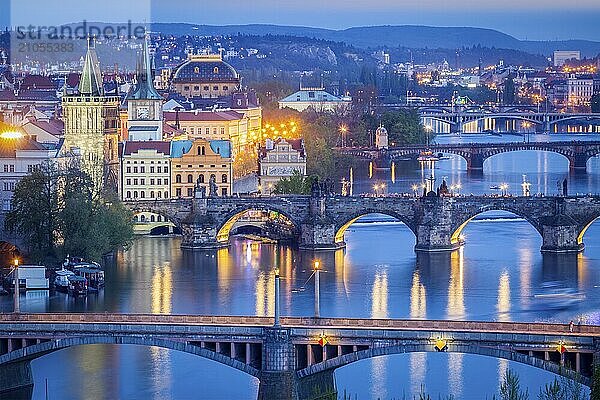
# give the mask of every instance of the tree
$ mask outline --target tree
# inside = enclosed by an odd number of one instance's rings
[[[590,397],[590,400],[600,400],[600,365],[596,364],[594,364],[593,368],[592,385]]]
[[[591,99],[591,111],[594,113],[600,113],[600,93],[593,95]]]
[[[561,386],[558,380],[555,378],[553,382],[545,385],[544,389],[540,389],[540,392],[538,396],[538,400],[566,400],[563,388]]]
[[[304,176],[298,171],[294,169],[293,175],[288,178],[282,178],[276,183],[274,188],[273,193],[278,194],[300,194],[305,195],[310,194],[311,190],[312,183],[314,180],[314,178],[309,176]]]
[[[54,256],[55,242],[57,238],[58,224],[57,216],[59,212],[57,185],[59,173],[56,167],[49,163],[44,163],[20,181],[15,187],[11,204],[11,210],[7,215],[5,222],[5,228],[10,232],[16,233],[22,237],[32,257],[37,260],[47,256]]]
[[[523,392],[520,387],[520,379],[516,373],[509,369],[506,373],[500,386],[500,400],[528,400],[529,398],[528,391]]]
[[[503,100],[503,104],[514,104],[515,100],[515,89],[514,78],[512,74],[511,73],[506,79],[504,83]]]
[[[44,260],[51,262],[68,254],[76,255],[91,259],[96,259],[120,246],[127,246],[133,238],[132,215],[116,198],[98,193],[91,177],[74,164],[60,170],[53,165],[47,164],[23,178],[17,185],[13,197],[13,207],[7,216],[6,227],[12,231],[24,235],[30,248],[31,256],[40,261]]]

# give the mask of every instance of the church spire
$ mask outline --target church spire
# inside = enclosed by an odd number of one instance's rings
[[[137,63],[136,74],[136,87],[129,97],[131,99],[147,99],[162,100],[162,96],[158,93],[154,87],[153,82],[152,64],[148,44],[148,39],[144,38],[143,47]]]
[[[79,93],[83,95],[94,96],[103,96],[104,94],[102,76],[98,59],[95,48],[95,37],[88,37],[88,47],[84,62],[83,69],[79,85]]]

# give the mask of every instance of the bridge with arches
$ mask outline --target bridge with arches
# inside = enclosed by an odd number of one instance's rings
[[[449,126],[449,132],[465,132],[466,125],[474,122],[487,120],[494,122],[491,124],[487,123],[487,129],[494,131],[498,121],[513,121],[523,123],[527,123],[532,130],[536,132],[547,133],[551,132],[553,127],[559,124],[575,121],[580,122],[584,122],[594,125],[600,125],[600,113],[570,113],[548,112],[539,112],[532,110],[525,110],[517,108],[504,108],[501,110],[493,110],[480,108],[456,111],[450,110],[446,108],[435,108],[432,107],[420,109],[421,120],[426,125],[432,125],[436,122]],[[504,129],[507,130],[520,130],[520,126],[513,129]]]
[[[581,173],[585,173],[587,169],[587,162],[590,158],[600,155],[600,141],[558,141],[556,142],[519,142],[497,143],[474,143],[419,145],[410,145],[399,147],[391,147],[386,149],[366,148],[338,148],[337,150],[340,154],[371,160],[381,160],[392,161],[410,156],[417,156],[424,151],[431,151],[435,153],[454,154],[466,159],[468,171],[482,171],[485,160],[495,155],[515,151],[543,151],[557,153],[568,159],[570,170]]]
[[[577,326],[572,332],[567,325],[538,323],[487,322],[286,317],[276,324],[274,318],[265,317],[174,315],[85,314],[0,314],[0,393],[33,385],[33,379],[30,361],[50,353],[74,346],[97,344],[123,344],[155,346],[197,355],[234,368],[259,379],[259,400],[293,399],[298,400],[337,399],[334,370],[349,364],[378,356],[416,352],[456,352],[501,358],[528,365],[558,374],[590,386],[594,363],[600,355],[600,326]]]
[[[145,211],[164,216],[180,229],[183,235],[182,248],[211,249],[227,246],[232,226],[249,210],[259,210],[277,213],[287,220],[300,248],[312,250],[336,249],[345,246],[344,233],[352,223],[362,216],[375,213],[386,214],[404,223],[416,235],[415,251],[431,252],[453,251],[462,245],[461,232],[468,222],[478,215],[488,211],[508,211],[528,221],[542,237],[542,251],[559,253],[578,252],[584,248],[583,238],[587,229],[600,215],[600,196],[548,197],[476,196],[440,196],[430,195],[423,197],[393,196],[370,197],[330,196],[307,196],[208,197],[204,198],[125,202],[134,213]]]

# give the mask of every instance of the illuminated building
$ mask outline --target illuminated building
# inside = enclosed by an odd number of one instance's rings
[[[259,160],[260,182],[263,193],[271,193],[276,183],[283,178],[287,178],[298,172],[302,175],[306,175],[306,154],[303,139],[285,139],[281,138],[276,140],[267,139],[265,147],[260,149],[259,154]]]
[[[170,192],[170,143],[165,141],[125,141],[120,146],[120,192],[122,200],[138,200],[167,199],[171,197]]]
[[[173,73],[171,80],[171,86],[173,90],[187,98],[195,97],[208,98],[217,98],[226,96],[238,90],[240,86],[240,78],[235,69],[225,62],[219,54],[200,55],[188,54],[188,60],[178,67]]]
[[[566,61],[574,59],[576,60],[580,60],[581,59],[581,55],[580,51],[554,51],[553,58],[554,62],[554,66],[562,66],[564,65]]]
[[[279,108],[290,108],[301,112],[309,108],[311,108],[318,112],[331,112],[337,109],[341,109],[349,107],[353,101],[348,97],[339,97],[329,93],[322,87],[313,88],[300,86],[300,90],[284,98],[279,101]]]
[[[63,117],[65,126],[64,139],[60,153],[65,160],[75,158],[81,162],[82,169],[88,173],[93,181],[97,191],[104,187],[110,190],[117,191],[118,183],[118,134],[120,97],[116,96],[107,96],[104,92],[102,75],[93,40],[90,40],[77,93],[72,95],[63,95],[62,100]]]
[[[230,142],[225,140],[214,140],[196,139],[192,140],[171,140],[171,189],[172,197],[183,198],[190,198],[194,196],[194,189],[198,185],[204,188],[207,196],[210,192],[210,182],[212,178],[217,186],[217,195],[226,197],[232,193],[232,169],[231,146]]]

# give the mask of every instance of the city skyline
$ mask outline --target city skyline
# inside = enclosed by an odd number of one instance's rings
[[[494,29],[523,40],[564,40],[571,39],[600,40],[600,27],[595,23],[600,17],[600,4],[591,0],[582,0],[568,7],[558,1],[546,2],[536,0],[525,4],[512,0],[503,3],[502,7],[490,2],[463,1],[459,5],[440,0],[394,2],[390,0],[378,0],[367,3],[361,2],[348,3],[336,0],[324,4],[309,0],[301,4],[260,0],[250,3],[234,0],[228,1],[225,6],[221,3],[191,3],[180,0],[174,0],[167,3],[155,0],[136,0],[124,4],[115,0],[108,0],[100,4],[95,3],[83,5],[75,0],[65,0],[58,6],[53,3],[39,3],[35,9],[10,0],[0,0],[1,9],[10,11],[0,16],[0,26],[32,25],[57,25],[83,21],[119,22],[129,20],[137,22],[178,22],[205,25],[268,24],[339,29],[361,26],[394,25],[461,26]]]

